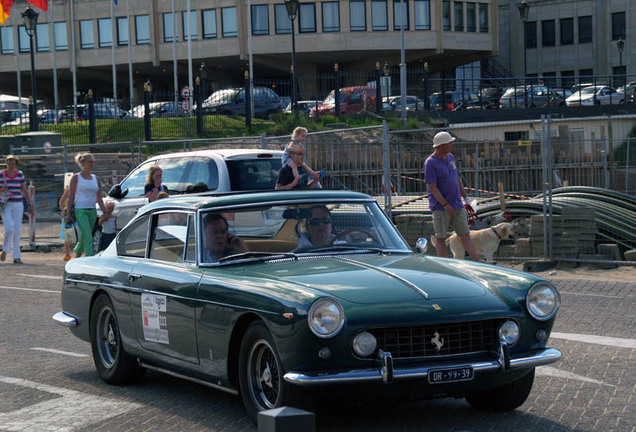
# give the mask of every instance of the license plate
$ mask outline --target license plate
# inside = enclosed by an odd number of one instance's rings
[[[461,368],[438,369],[433,369],[428,372],[428,380],[430,384],[445,383],[463,381],[468,381],[474,379],[474,372],[472,367],[459,367]]]

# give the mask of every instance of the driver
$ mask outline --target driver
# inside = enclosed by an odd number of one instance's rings
[[[293,251],[294,252],[310,247],[328,246],[332,244],[336,236],[333,232],[331,214],[327,207],[323,205],[315,206],[310,209],[310,215],[307,221],[307,232],[302,234],[301,234],[299,242],[297,246]]]
[[[227,220],[220,214],[207,214],[203,219],[203,231],[206,249],[203,252],[203,262],[209,263],[219,261],[220,259],[233,254],[248,252],[247,246],[243,239],[229,233]]]

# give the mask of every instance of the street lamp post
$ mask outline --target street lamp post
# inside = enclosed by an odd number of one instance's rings
[[[33,103],[30,109],[30,131],[38,131],[37,110],[37,100],[36,89],[35,74],[34,51],[34,36],[36,33],[36,29],[38,17],[38,13],[29,7],[21,14],[26,31],[29,37],[30,45],[31,76],[31,82]]]
[[[524,57],[523,62],[523,70],[524,92],[524,104],[527,109],[527,92],[525,80],[526,80],[527,72],[527,23],[529,12],[530,7],[525,0],[523,0],[518,6],[520,17],[523,23],[523,53]]]
[[[206,77],[207,79],[207,68],[204,62],[202,62],[199,68],[199,73],[201,81],[202,88],[202,92],[203,96],[202,99],[207,98]]]
[[[390,87],[389,80],[390,68],[388,64],[389,63],[385,61],[383,68],[384,78],[385,76],[384,83],[384,87],[386,90],[386,100],[387,104],[389,102],[388,98],[390,94],[390,92],[389,85]]]
[[[291,24],[292,50],[292,110],[295,117],[297,114],[297,102],[296,69],[295,46],[295,39],[294,22],[297,15],[299,0],[285,0],[284,2],[286,7]]]
[[[619,68],[620,72],[619,73],[623,74],[621,78],[621,85],[625,85],[626,81],[625,77],[622,70],[623,64],[623,59],[622,55],[625,47],[625,42],[620,36],[616,43],[619,54]]]
[[[424,64],[424,109],[427,111],[431,110],[430,109],[429,88],[429,65],[426,61]]]

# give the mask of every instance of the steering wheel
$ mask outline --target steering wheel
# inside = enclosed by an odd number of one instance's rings
[[[346,241],[346,237],[356,232],[362,233],[369,237],[373,240],[372,244],[376,246],[380,246],[380,242],[374,234],[367,230],[359,228],[355,228],[350,228],[342,231],[335,236],[332,243],[338,240],[342,239]],[[351,243],[356,244],[356,242],[351,241]]]

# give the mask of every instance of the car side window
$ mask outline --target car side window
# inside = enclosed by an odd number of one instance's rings
[[[186,158],[170,158],[168,159],[161,159],[156,162],[162,169],[162,184],[166,186],[169,191],[174,191],[183,192],[188,183],[185,177],[190,159]]]
[[[353,93],[351,99],[351,104],[360,104],[362,101],[362,97],[360,93]]]
[[[145,163],[136,167],[126,179],[121,183],[121,187],[122,191],[128,189],[127,197],[135,197],[144,195],[144,190],[147,173],[150,166],[154,165],[154,163],[150,162],[149,163]]]
[[[215,190],[218,188],[219,178],[218,168],[216,162],[212,159],[204,158],[194,160],[190,160],[188,173],[185,181],[188,186],[194,189],[193,192],[204,192],[210,190]]]
[[[117,238],[117,255],[124,256],[144,258],[146,250],[148,230],[148,226],[149,216],[143,216],[132,224],[124,229]]]
[[[189,213],[188,218],[188,228],[186,249],[185,262],[195,262],[196,258],[196,241],[194,221],[194,215]]]
[[[162,261],[173,262],[183,262],[187,237],[188,213],[175,211],[173,212],[164,212],[153,215],[150,249],[149,258]]]

